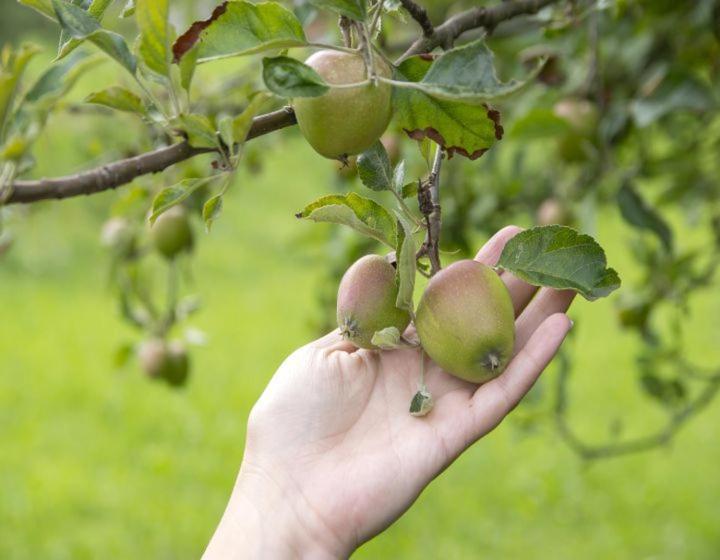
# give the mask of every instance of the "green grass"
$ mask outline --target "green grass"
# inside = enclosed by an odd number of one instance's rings
[[[331,168],[299,143],[289,140],[268,162],[260,177],[240,176],[211,235],[201,239],[193,275],[205,305],[192,323],[209,334],[209,344],[193,352],[194,372],[187,390],[175,391],[143,379],[133,364],[115,371],[111,358],[115,347],[135,336],[121,321],[107,286],[107,259],[97,241],[98,229],[115,194],[37,205],[14,226],[19,242],[0,263],[0,487],[0,558],[198,558],[222,512],[241,460],[246,419],[249,409],[284,356],[313,336],[309,323],[325,255],[311,241],[322,226],[300,223],[292,215],[307,201],[326,192]],[[716,446],[720,408],[717,403],[689,425],[669,448],[594,464],[583,464],[556,436],[549,411],[551,383],[555,373],[551,367],[532,401],[438,478],[398,523],[358,552],[357,558],[693,558],[716,558],[720,543],[720,487],[715,483],[720,447]],[[571,345],[577,364],[572,381],[572,424],[586,439],[603,441],[613,418],[623,417],[629,436],[652,428],[663,418],[656,406],[640,395],[634,373],[635,339],[618,329],[611,300],[591,304],[579,301],[572,312],[577,324]],[[710,294],[696,300],[688,342],[701,363],[720,358],[717,344],[720,297]],[[66,121],[54,122],[43,143],[55,156],[38,170],[42,175],[75,168],[87,155],[80,128],[69,142]],[[629,231],[612,216],[604,216],[598,235],[620,273],[631,269],[625,242]]]

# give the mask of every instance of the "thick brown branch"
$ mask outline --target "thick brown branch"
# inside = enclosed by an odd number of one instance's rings
[[[57,178],[14,182],[6,203],[28,203],[48,199],[59,199],[96,193],[123,185],[142,175],[161,171],[174,164],[213,150],[192,148],[185,141],[177,144],[76,174]],[[400,0],[422,27],[424,36],[413,43],[401,58],[431,51],[439,46],[448,47],[463,33],[469,30],[482,27],[492,30],[501,22],[523,14],[531,14],[559,0],[509,0],[491,7],[474,8],[456,15],[434,29],[423,9],[409,0]],[[291,108],[281,110],[256,117],[247,139],[250,139],[295,124],[296,120]]]
[[[451,47],[454,41],[463,33],[470,30],[482,27],[490,31],[503,21],[525,14],[534,14],[544,7],[559,0],[513,0],[489,7],[479,7],[468,10],[452,17],[439,26],[435,28],[432,34],[423,37],[414,42],[401,58],[404,59],[412,55],[430,52],[440,46],[446,48]]]
[[[207,148],[193,148],[185,141],[112,163],[90,170],[67,176],[55,178],[14,182],[11,195],[6,203],[28,203],[46,199],[61,199],[81,195],[87,195],[118,187],[146,174],[159,172],[172,165],[201,154],[214,151]],[[297,123],[292,108],[286,108],[256,117],[247,137],[248,140]]]
[[[401,4],[408,12],[411,16],[420,26],[423,32],[423,37],[431,37],[434,31],[434,28],[425,9],[421,6],[417,4],[412,0],[400,0]]]

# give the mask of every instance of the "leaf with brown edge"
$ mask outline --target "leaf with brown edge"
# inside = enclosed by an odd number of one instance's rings
[[[268,50],[281,49],[306,45],[306,40],[302,26],[293,12],[276,2],[260,2],[255,4],[245,0],[229,0],[216,8],[209,19],[194,23],[173,45],[173,53],[175,61],[180,61],[187,52],[195,48],[197,52],[197,61],[200,63],[221,58],[253,54]]]
[[[187,31],[178,37],[172,46],[173,58],[173,63],[178,63],[185,53],[189,51],[198,41],[202,32],[226,11],[228,2],[225,1],[214,9],[211,15],[208,19],[194,22]]]
[[[479,158],[498,140],[502,138],[504,131],[500,121],[500,113],[486,104],[469,103],[462,101],[437,98],[420,89],[397,87],[394,91],[393,101],[396,115],[400,125],[409,137],[416,140],[431,139],[443,148],[449,157],[458,154],[472,160]],[[435,61],[426,57],[417,56],[405,60],[398,69],[398,78],[410,82],[420,82]]]

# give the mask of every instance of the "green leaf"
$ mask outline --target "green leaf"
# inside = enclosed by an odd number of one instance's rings
[[[673,246],[673,236],[672,231],[667,223],[639,194],[630,184],[625,183],[619,190],[617,196],[617,201],[622,215],[626,222],[640,229],[646,229],[655,233],[667,251],[671,253]]]
[[[136,8],[136,4],[135,0],[127,0],[122,12],[121,13],[121,17],[124,18],[131,17],[135,12]]]
[[[421,389],[414,395],[410,405],[409,411],[411,415],[421,417],[426,415],[433,409],[434,402],[430,393],[425,389]]]
[[[95,19],[81,8],[70,3],[60,0],[52,0],[53,7],[63,30],[71,36],[77,39],[87,39],[119,63],[129,72],[134,75],[136,70],[136,61],[122,36],[103,29]]]
[[[498,267],[509,271],[532,285],[574,290],[590,301],[606,296],[621,286],[617,271],[607,267],[606,257],[603,250],[593,238],[565,226],[553,225],[532,228],[519,233],[506,244],[498,263]]]
[[[69,36],[66,31],[62,31],[59,44],[58,52],[56,60],[62,59],[75,49],[82,41]],[[107,8],[112,2],[112,0],[92,0],[87,9],[87,13],[100,22]]]
[[[169,70],[172,57],[170,48],[172,31],[168,21],[169,7],[169,0],[137,0],[135,14],[140,34],[140,40],[138,50],[140,56],[147,67],[152,71],[162,76],[169,77]]]
[[[20,4],[24,5],[35,10],[44,16],[53,20],[56,21],[55,13],[52,5],[51,0],[18,0]]]
[[[365,0],[310,0],[310,3],[321,9],[325,9],[347,17],[354,20],[363,22],[367,17],[367,6]]]
[[[197,64],[199,50],[197,47],[192,49],[181,58],[178,64],[180,72],[180,84],[189,94],[192,81]]]
[[[389,350],[405,346],[401,340],[401,334],[396,327],[388,327],[374,333],[371,339],[371,344],[381,349]]]
[[[557,116],[551,109],[541,108],[534,108],[523,116],[515,120],[509,134],[514,139],[532,140],[558,137],[570,130],[570,126],[567,120]]]
[[[413,88],[437,98],[476,104],[491,100],[515,92],[530,81],[536,75],[532,74],[522,81],[512,80],[506,83],[501,82],[497,76],[494,64],[494,55],[481,39],[445,52],[433,62],[421,80],[405,82],[402,87]],[[542,66],[537,67],[536,73]]]
[[[346,195],[331,195],[323,196],[307,206],[300,212],[296,214],[296,218],[306,218],[318,222],[328,222],[346,225],[367,236],[375,239],[395,249],[398,234],[396,222],[390,213],[381,205],[373,200],[362,197],[354,193],[350,193]]]
[[[206,227],[206,231],[209,233],[213,223],[221,214],[223,207],[223,198],[222,194],[217,194],[206,201],[202,210],[202,216]]]
[[[404,198],[403,193],[405,187],[406,165],[405,160],[401,160],[396,166],[393,172],[392,181],[392,189],[399,195]]]
[[[231,0],[217,7],[209,20],[194,23],[183,35],[178,38],[172,48],[177,62],[197,44],[199,62],[233,56],[252,54],[264,51],[306,45],[306,40],[301,24],[290,10],[275,2],[263,2],[256,4],[242,0]]]
[[[278,96],[287,98],[302,97],[317,97],[327,92],[329,88],[320,75],[310,67],[295,59],[284,56],[263,59],[263,80],[267,88]]]
[[[213,179],[215,177],[204,177],[202,178],[193,178],[185,179],[174,185],[163,189],[155,196],[152,205],[151,215],[149,220],[152,225],[158,217],[167,210],[181,202],[187,198],[196,190]]]
[[[232,130],[235,143],[243,144],[244,143],[252,125],[254,117],[259,113],[264,103],[268,100],[269,96],[263,92],[259,92],[253,96],[245,109],[237,116],[232,120]]]
[[[704,83],[691,75],[669,77],[648,97],[636,100],[630,106],[630,111],[638,127],[645,127],[657,121],[666,115],[683,110],[689,110],[703,112],[717,106],[712,89]]]
[[[414,181],[403,185],[401,194],[402,198],[408,198],[416,196],[418,193],[419,187],[417,181]]]
[[[59,62],[53,64],[42,73],[25,95],[25,102],[36,103],[42,102],[51,104],[68,92],[82,74],[101,63],[105,58],[98,54],[91,56],[81,51],[74,51],[71,55]]]
[[[499,112],[486,106],[437,98],[422,91],[405,88],[395,88],[393,98],[396,119],[400,125],[410,137],[418,141],[428,138],[436,142],[447,152],[449,157],[456,153],[473,160],[485,153],[503,134]],[[419,81],[428,70],[430,63],[425,59],[418,57],[411,57],[403,62],[398,69],[398,76],[413,81]]]
[[[388,154],[384,146],[380,141],[377,141],[367,150],[358,156],[357,163],[358,174],[363,184],[370,189],[377,191],[390,190],[393,181],[392,170]]]
[[[413,314],[414,306],[413,298],[416,274],[416,246],[412,231],[412,226],[400,213],[395,212],[400,224],[396,254],[398,285],[398,293],[396,301],[396,307],[406,310]]]
[[[140,97],[126,89],[118,86],[114,86],[103,90],[91,93],[85,98],[85,102],[102,105],[116,110],[143,115],[148,114]]]
[[[210,120],[207,116],[198,114],[183,114],[176,118],[175,124],[186,133],[190,145],[194,147],[204,148],[215,148],[219,147],[218,137],[215,128]]]
[[[0,139],[2,139],[4,129],[7,121],[12,113],[15,97],[20,80],[29,62],[34,55],[40,52],[40,48],[32,44],[27,43],[22,45],[17,51],[10,51],[8,47],[3,50],[3,56],[0,62]]]

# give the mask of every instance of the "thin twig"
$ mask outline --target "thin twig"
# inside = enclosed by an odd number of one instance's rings
[[[556,388],[556,395],[555,418],[558,432],[569,447],[584,459],[589,460],[608,458],[650,450],[668,444],[683,426],[712,402],[720,390],[720,373],[713,376],[708,376],[706,384],[697,396],[681,408],[671,414],[665,426],[651,434],[623,441],[600,445],[592,445],[585,442],[572,431],[566,420],[567,402],[567,387],[570,371],[568,359],[563,353],[559,355],[560,365]]]
[[[432,37],[434,30],[434,28],[425,9],[421,6],[417,4],[412,0],[400,0],[400,2],[405,9],[419,25],[423,32],[423,37]]]
[[[210,148],[194,148],[185,141],[133,157],[121,160],[87,171],[63,177],[25,181],[14,181],[13,192],[6,203],[28,203],[46,199],[61,199],[74,196],[91,194],[114,188],[130,182],[137,177],[147,174],[159,172],[172,165],[201,154],[216,151]],[[287,107],[277,111],[256,117],[246,139],[251,139],[297,123],[292,108]]]

